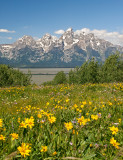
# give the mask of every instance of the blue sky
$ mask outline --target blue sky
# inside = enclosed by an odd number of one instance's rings
[[[41,38],[45,33],[49,33],[52,35],[57,35],[53,32],[60,30],[65,30],[71,27],[76,31],[85,28],[95,33],[96,29],[96,33],[101,30],[102,35],[105,34],[105,40],[107,35],[109,39],[112,39],[111,34],[113,35],[115,44],[116,38],[121,38],[117,40],[122,44],[123,40],[123,0],[0,0],[0,43],[12,43],[24,35],[31,35],[32,37],[36,37]]]

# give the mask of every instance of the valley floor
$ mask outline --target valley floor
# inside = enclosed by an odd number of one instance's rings
[[[17,159],[38,160],[51,159],[73,159],[77,158],[83,160],[104,160],[108,159],[113,160],[119,160],[123,158],[123,142],[122,138],[123,132],[123,122],[122,118],[123,108],[123,83],[108,83],[103,84],[96,84],[74,85],[39,86],[17,87],[4,88],[0,89],[0,159]]]

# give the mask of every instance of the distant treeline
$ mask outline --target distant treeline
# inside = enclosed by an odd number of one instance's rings
[[[123,82],[123,62],[122,57],[121,57],[117,54],[116,54],[108,57],[103,64],[96,61],[95,60],[94,58],[89,61],[85,62],[81,67],[77,67],[69,72],[68,76],[62,71],[58,72],[55,77],[53,81],[43,83],[45,84],[43,85],[52,84],[60,84],[64,83],[75,84],[94,83],[100,83],[119,82]]]
[[[77,67],[70,71],[68,75],[67,75],[62,71],[58,72],[54,78],[53,81],[45,82],[44,85],[47,85],[52,84],[50,85],[67,83],[71,84],[75,84],[94,83],[100,83],[119,82],[123,82],[123,62],[122,57],[119,56],[119,54],[115,54],[108,57],[103,64],[98,62],[94,58],[89,61],[85,62],[81,67]],[[31,84],[31,75],[29,72],[27,75],[18,70],[16,70],[6,65],[2,64],[0,64],[0,87],[11,86],[26,86],[30,84]]]
[[[16,70],[4,64],[0,64],[0,87],[13,86],[25,86],[29,85],[31,80],[30,80],[31,78],[31,74],[26,75],[18,70]]]

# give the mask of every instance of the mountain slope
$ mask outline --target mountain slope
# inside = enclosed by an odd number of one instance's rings
[[[82,33],[84,34],[78,34],[80,35],[74,33],[72,28],[68,28],[60,38],[58,38],[49,34],[45,34],[42,38],[36,41],[30,36],[24,36],[16,41],[15,43],[11,44],[1,44],[0,47],[0,63],[10,64],[14,66],[33,67],[73,67],[82,65],[82,63],[92,58],[92,57],[96,57],[94,58],[99,61],[104,61],[110,54],[114,54],[117,50],[118,51],[123,54],[123,47],[115,45],[109,42],[102,39],[100,39],[96,37],[92,33],[88,34]]]

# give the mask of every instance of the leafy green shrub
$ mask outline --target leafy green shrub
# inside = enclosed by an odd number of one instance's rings
[[[117,54],[109,56],[105,61],[104,64],[99,64],[93,57],[93,59],[89,61],[84,63],[81,67],[77,67],[69,72],[69,84],[79,84],[90,83],[113,82],[122,82],[123,80],[123,62],[121,58],[118,54]]]
[[[54,85],[54,82],[52,81],[46,81],[48,82],[44,82],[43,85],[45,86],[50,85]]]
[[[1,65],[0,66],[0,87],[11,86],[26,86],[30,84],[30,78],[31,78],[30,74],[28,75],[26,75],[18,70],[16,70],[14,69],[9,67],[9,66],[3,64]]]
[[[69,84],[76,84],[77,83],[78,84],[80,80],[80,74],[79,76],[80,71],[79,73],[79,68],[77,66],[75,69],[70,71],[69,74]]]
[[[58,72],[54,78],[53,82],[55,83],[53,84],[62,84],[67,82],[66,74],[62,71]]]
[[[112,55],[107,58],[101,69],[101,82],[116,82],[116,81],[118,82],[123,81],[123,62],[120,58],[119,55],[115,54],[117,55]]]

